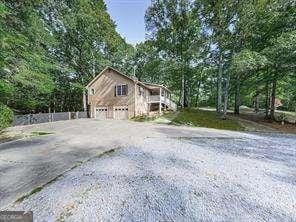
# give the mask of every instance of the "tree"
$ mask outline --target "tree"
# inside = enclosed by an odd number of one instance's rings
[[[106,6],[103,0],[90,0],[84,1],[80,0],[66,1],[41,0],[37,1],[17,1],[5,0],[0,3],[1,27],[1,53],[0,58],[1,72],[0,92],[6,93],[2,97],[5,104],[21,113],[38,112],[46,112],[50,110],[69,111],[82,109],[82,95],[85,85],[103,68],[108,65],[125,70],[131,70],[131,60],[133,48],[125,42],[123,38],[116,32],[114,23],[107,12]]]
[[[157,0],[148,8],[145,16],[146,24],[150,39],[154,41],[156,46],[160,52],[162,57],[165,58],[178,66],[178,71],[176,72],[174,77],[179,84],[180,93],[179,94],[179,102],[182,108],[189,106],[189,89],[188,85],[191,77],[190,66],[192,59],[193,52],[199,47],[200,25],[198,20],[194,19],[193,10],[192,12],[193,4],[188,0],[171,0],[165,1],[161,0]]]

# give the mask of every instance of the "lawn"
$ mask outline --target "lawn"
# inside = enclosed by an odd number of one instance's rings
[[[217,116],[215,112],[211,111],[195,109],[183,109],[177,114],[175,118],[172,119],[171,123],[174,124],[187,125],[201,127],[213,128],[217,129],[236,130],[241,131],[239,130],[244,130],[244,128],[238,121],[230,119],[222,119],[218,116]]]
[[[194,109],[184,109],[177,112],[167,112],[160,116],[156,117],[148,117],[144,116],[133,118],[134,121],[143,122],[150,122],[166,124],[183,125],[212,128],[219,129],[234,130],[241,131],[245,129],[237,120],[229,119],[223,119],[217,116],[215,111],[208,110]]]

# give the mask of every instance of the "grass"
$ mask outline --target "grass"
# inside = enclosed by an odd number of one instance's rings
[[[141,116],[139,116],[132,118],[133,121],[140,122],[146,122],[163,123],[169,123],[175,118],[178,113],[179,112],[175,112],[167,111],[168,112],[164,112],[163,115],[154,116],[150,116],[150,117],[145,115]]]
[[[27,133],[17,132],[4,131],[0,131],[0,144],[3,143],[12,141],[25,138],[32,137],[41,136],[46,135],[53,134],[52,132],[36,131],[34,131],[28,134]]]
[[[216,115],[216,112],[211,110],[191,109],[184,109],[177,112],[167,112],[160,116],[151,117],[145,116],[139,116],[131,119],[138,122],[149,122],[167,124],[183,125],[201,127],[230,130],[242,131],[246,129],[237,120],[231,119],[223,119]]]
[[[15,202],[21,202],[25,199],[34,194],[41,191],[43,188],[43,186],[40,186],[34,189],[29,193],[24,195],[16,200]]]
[[[34,136],[39,136],[51,134],[54,134],[50,132],[38,131],[34,131],[30,133]]]
[[[178,114],[172,121],[172,124],[185,125],[195,126],[199,127],[203,127],[219,129],[232,130],[240,131],[244,130],[244,128],[238,121],[230,119],[223,119],[217,116],[215,112],[211,111],[195,109],[182,109]]]
[[[152,121],[153,123],[166,124],[171,124],[173,119],[177,116],[179,112],[165,111],[167,112],[165,112],[161,115],[156,118]]]
[[[144,115],[142,116],[137,116],[132,118],[131,120],[138,122],[147,122],[155,120],[157,117],[151,117]]]

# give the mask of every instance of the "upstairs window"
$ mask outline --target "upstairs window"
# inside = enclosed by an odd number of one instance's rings
[[[115,88],[115,96],[126,96],[128,92],[128,87],[125,83],[125,85],[116,85]]]
[[[138,89],[139,90],[138,93],[139,95],[144,97],[145,96],[145,92],[143,87],[139,86]]]

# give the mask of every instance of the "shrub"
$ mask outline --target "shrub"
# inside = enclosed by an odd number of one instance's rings
[[[12,123],[13,117],[13,112],[6,106],[2,104],[0,104],[0,131],[7,127]]]

